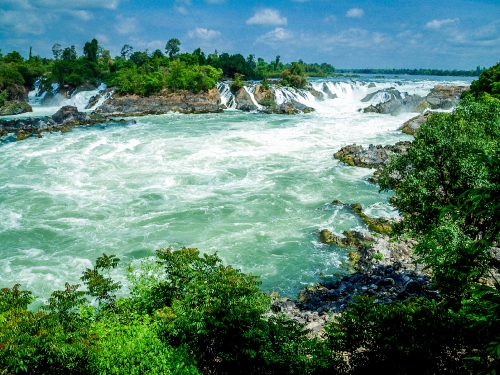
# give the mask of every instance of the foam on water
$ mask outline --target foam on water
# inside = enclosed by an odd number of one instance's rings
[[[65,282],[78,283],[82,272],[102,253],[117,254],[124,266],[163,247],[197,246],[204,253],[218,252],[225,262],[262,277],[263,289],[293,296],[303,285],[342,271],[340,264],[348,259],[346,250],[327,246],[318,241],[317,230],[325,228],[339,234],[348,229],[366,227],[350,210],[328,203],[335,199],[348,203],[361,202],[366,213],[373,216],[393,217],[398,215],[387,203],[389,193],[378,193],[378,187],[367,181],[373,170],[344,166],[331,155],[346,144],[389,144],[412,138],[396,130],[400,125],[415,114],[396,116],[362,113],[357,110],[369,104],[359,102],[367,93],[395,85],[392,81],[377,83],[377,88],[369,88],[366,82],[314,81],[313,86],[322,89],[325,83],[338,99],[315,100],[309,93],[280,89],[281,94],[315,107],[317,112],[296,116],[269,115],[228,111],[221,114],[191,115],[171,114],[136,118],[137,124],[102,127],[76,128],[65,134],[47,134],[41,139],[31,138],[21,142],[4,143],[0,147],[0,162],[4,169],[0,177],[0,288],[20,283],[45,300],[55,288],[63,288]],[[428,91],[440,81],[402,81],[399,91]],[[123,266],[115,273],[118,279],[125,282]]]

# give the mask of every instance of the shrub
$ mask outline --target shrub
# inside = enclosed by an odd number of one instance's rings
[[[395,303],[388,305],[373,304],[373,299],[360,298],[356,304],[352,304],[336,319],[338,320],[326,326],[328,346],[334,351],[346,353],[349,366],[349,373],[355,374],[376,373],[406,374],[467,373],[461,363],[465,350],[472,347],[471,332],[468,328],[466,316],[451,313],[441,305],[424,300],[416,300],[407,304]]]

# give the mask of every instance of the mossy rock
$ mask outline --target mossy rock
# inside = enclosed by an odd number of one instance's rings
[[[353,155],[345,155],[340,158],[340,161],[349,165],[350,166],[355,166],[355,164],[353,160]]]
[[[362,213],[362,205],[359,203],[355,203],[350,205],[351,209],[358,215],[362,217],[367,216]]]
[[[71,130],[69,126],[67,125],[64,126],[60,129],[61,133],[65,133],[70,131]]]
[[[16,136],[16,140],[19,141],[26,139],[27,136],[25,132],[21,130],[22,131],[17,132]]]
[[[377,233],[389,235],[392,233],[392,226],[387,219],[383,218],[371,218],[367,217],[363,219],[366,225],[368,226],[369,230]]]
[[[353,267],[354,267],[358,264],[361,257],[359,253],[360,252],[355,251],[348,253],[349,261],[349,265]]]

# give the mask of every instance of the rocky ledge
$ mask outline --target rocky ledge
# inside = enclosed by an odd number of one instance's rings
[[[27,102],[16,100],[12,101],[8,101],[6,102],[1,106],[0,107],[0,116],[13,115],[15,115],[28,112],[32,112],[32,107]]]
[[[362,101],[364,102],[369,101],[375,96],[384,98],[384,102],[373,105],[373,104],[363,110],[366,113],[376,113],[397,115],[403,112],[423,112],[426,108],[435,109],[452,109],[458,102],[463,92],[469,89],[469,86],[442,86],[438,85],[433,88],[427,96],[423,97],[416,95],[410,95],[405,92],[402,93],[394,88],[384,89],[367,95]]]
[[[256,85],[253,94],[253,98],[244,87],[239,89],[235,94],[236,109],[244,111],[257,111],[269,114],[284,114],[289,115],[303,113],[309,113],[314,111],[314,109],[292,99],[280,104],[276,103],[275,91],[273,87],[266,88],[262,85]]]
[[[407,121],[399,128],[403,133],[415,136],[419,130],[421,125],[426,122],[428,118],[433,112],[431,111],[426,111],[424,113],[414,117]]]
[[[145,97],[137,95],[121,94],[115,93],[93,112],[98,115],[113,116],[139,116],[153,114],[164,114],[169,112],[190,113],[217,113],[223,111],[220,107],[221,101],[219,93],[216,88],[210,90],[197,93],[187,91],[171,92],[163,91],[156,95]]]
[[[15,135],[17,140],[21,140],[35,135],[42,138],[42,132],[52,132],[56,131],[67,132],[72,127],[84,125],[90,125],[114,122],[126,122],[123,119],[117,120],[107,117],[92,115],[88,115],[87,113],[79,112],[77,108],[72,106],[64,106],[51,117],[18,119],[10,120],[0,120],[0,137],[7,136],[10,132]]]
[[[305,329],[315,332],[321,332],[325,323],[331,319],[330,314],[337,314],[345,310],[348,304],[356,303],[356,297],[371,297],[374,304],[388,304],[407,301],[410,297],[422,297],[432,300],[440,300],[440,294],[433,286],[431,278],[427,275],[423,275],[413,270],[405,268],[401,263],[396,262],[390,265],[379,265],[369,272],[359,271],[355,273],[334,281],[318,283],[314,286],[310,286],[301,292],[297,300],[287,299],[276,299],[273,304],[273,310],[287,315],[293,320],[305,325]]]
[[[367,168],[376,168],[377,170],[370,179],[370,181],[376,183],[379,175],[383,169],[390,161],[391,155],[398,154],[406,154],[412,142],[406,141],[401,141],[393,145],[387,145],[385,146],[372,144],[366,149],[362,146],[354,144],[342,147],[338,152],[334,153],[335,158],[351,166],[355,166]]]

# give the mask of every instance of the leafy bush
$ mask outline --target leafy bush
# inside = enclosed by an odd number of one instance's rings
[[[27,304],[32,301],[31,293],[26,291],[20,291],[17,284],[12,289],[4,288],[0,297],[0,305],[2,309],[0,316],[0,371],[10,374],[87,374],[88,356],[88,351],[93,342],[93,338],[83,325],[62,325],[59,316],[41,311],[37,312],[27,311]]]
[[[124,324],[112,318],[101,321],[93,325],[92,330],[95,336],[100,337],[90,355],[91,358],[89,368],[91,374],[128,375],[140,375],[144,374],[157,375],[170,374],[181,375],[196,375],[200,373],[194,363],[193,358],[185,347],[174,348],[166,345],[158,338],[154,323],[146,316],[140,316],[133,314]]]
[[[468,328],[465,316],[458,314],[452,314],[443,306],[424,300],[411,302],[407,304],[395,303],[388,305],[373,304],[373,299],[361,298],[356,304],[352,304],[332,323],[327,326],[327,343],[333,352],[344,352],[347,356],[350,374],[382,373],[405,374],[467,373],[461,361],[464,355],[464,350],[472,347],[471,332]]]

